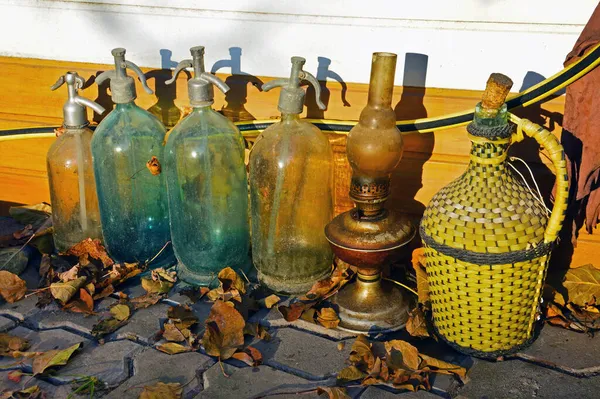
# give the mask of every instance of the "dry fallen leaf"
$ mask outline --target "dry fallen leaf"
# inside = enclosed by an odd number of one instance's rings
[[[86,277],[80,277],[76,279],[68,282],[58,282],[50,284],[50,290],[53,297],[61,302],[65,304],[78,292],[81,287],[85,285],[86,281]]]
[[[418,302],[425,304],[430,300],[429,287],[425,265],[426,263],[425,248],[418,248],[413,251],[412,256],[412,264],[416,274],[418,299]]]
[[[270,309],[281,300],[279,296],[273,294],[260,300],[259,303],[262,307],[269,309]]]
[[[0,295],[9,303],[13,303],[22,299],[25,294],[27,289],[25,281],[20,278],[16,275],[10,272],[4,270],[0,270]]]
[[[245,282],[231,267],[227,267],[218,272],[218,279],[224,292],[228,292],[232,289],[238,290],[237,291],[242,294],[246,293],[246,287]]]
[[[155,347],[158,349],[158,350],[171,355],[185,352],[189,352],[192,351],[192,348],[183,346],[183,345],[173,342],[166,342],[168,343],[161,344]]]
[[[262,363],[262,355],[260,351],[252,346],[248,346],[242,351],[237,352],[231,357],[245,363],[251,367],[256,367]]]
[[[186,340],[186,337],[182,331],[173,324],[171,323],[166,323],[164,326],[164,330],[162,334],[163,338],[171,342],[182,342]]]
[[[68,348],[60,350],[52,350],[45,352],[41,355],[35,358],[32,365],[33,373],[35,375],[43,373],[47,369],[54,366],[63,365],[67,364],[68,361],[75,351],[81,347],[81,343],[78,343]]]
[[[431,337],[427,329],[426,318],[421,307],[417,307],[409,312],[409,317],[407,321],[406,328],[407,331],[411,336],[424,338]]]
[[[244,333],[245,321],[241,314],[234,308],[232,302],[224,302],[219,300],[214,303],[208,317],[205,322],[206,326],[205,332],[202,338],[202,344],[207,354],[218,357],[222,360],[230,358],[244,343]]]
[[[159,161],[157,157],[156,156],[152,156],[152,157],[146,164],[146,166],[151,173],[151,174],[155,176],[160,174],[162,169]]]
[[[79,299],[69,302],[64,308],[74,312],[89,314],[94,314],[94,303],[92,298],[90,294],[84,288],[80,288],[79,293]]]
[[[395,340],[383,342],[384,350],[376,349],[377,355],[373,352],[371,344],[365,336],[359,335],[353,345],[349,360],[351,365],[340,371],[337,378],[342,382],[360,380],[362,385],[381,384],[391,386],[397,389],[403,389],[414,391],[421,389],[430,389],[429,377],[430,373],[449,374],[458,377],[463,384],[467,382],[466,370],[462,367],[442,361],[420,353],[416,348],[407,342],[400,340]]]
[[[68,255],[73,255],[79,257],[79,263],[84,266],[90,263],[88,259],[90,257],[94,259],[100,260],[105,267],[111,266],[115,263],[108,255],[104,247],[98,239],[93,239],[89,238],[84,240],[70,248],[66,253]]]
[[[68,282],[74,280],[78,278],[78,274],[80,270],[80,266],[81,265],[77,264],[67,271],[62,273],[58,273],[58,278],[63,282]]]
[[[589,264],[584,266],[568,270],[563,281],[563,285],[568,292],[568,301],[577,305],[583,307],[589,304],[594,304],[600,300],[600,270],[594,268],[593,265]]]
[[[167,313],[167,317],[171,320],[176,327],[181,330],[190,327],[198,322],[198,318],[190,307],[185,305],[178,305],[169,308]]]
[[[23,351],[29,348],[30,344],[26,339],[16,336],[11,335],[6,333],[0,333],[0,356],[10,356],[12,357],[11,353],[17,351]]]
[[[148,307],[153,305],[159,302],[164,296],[163,294],[151,293],[147,293],[139,297],[131,298],[130,302],[133,306],[135,310]]]
[[[125,321],[129,319],[131,315],[131,310],[129,306],[125,304],[117,304],[110,308],[110,311],[113,316],[113,318],[120,322]]]
[[[340,321],[339,317],[334,309],[329,307],[325,307],[318,311],[317,320],[320,324],[329,329],[337,328]]]
[[[138,399],[180,399],[183,392],[183,388],[180,383],[166,383],[158,382],[157,384],[148,386],[144,386],[143,390],[140,395]]]
[[[19,384],[22,378],[23,372],[19,370],[15,370],[8,373],[8,379],[13,382]]]
[[[347,393],[345,388],[341,387],[318,387],[317,389],[317,393],[318,395],[322,395],[324,393],[328,395],[328,399],[351,399],[351,398]]]
[[[127,324],[127,320],[120,321],[116,319],[111,317],[112,318],[103,319],[98,323],[93,326],[91,332],[92,336],[98,339],[117,330],[123,326]]]

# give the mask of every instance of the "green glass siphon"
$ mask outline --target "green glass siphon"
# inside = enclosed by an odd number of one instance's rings
[[[152,93],[151,89],[147,87],[143,73],[132,63],[124,59],[125,49],[115,49],[111,52],[115,58],[115,70],[103,72],[95,81],[99,84],[110,78],[112,97],[117,106],[98,126],[92,139],[92,152],[104,241],[110,255],[118,262],[146,262],[152,260],[151,267],[161,267],[174,264],[175,260],[170,243],[169,219],[166,187],[164,174],[160,172],[159,164],[163,159],[163,143],[166,131],[158,119],[134,103],[136,97],[134,79],[126,75],[126,68],[131,69],[138,75],[146,91]],[[146,164],[152,161],[156,166],[152,168]]]
[[[177,124],[169,134],[165,150],[165,167],[168,191],[172,241],[178,261],[178,276],[190,284],[207,285],[217,281],[216,276],[221,269],[230,266],[238,271],[247,272],[250,265],[249,252],[248,191],[244,154],[245,149],[243,137],[235,125],[222,115],[212,109],[214,95],[213,84],[225,93],[230,89],[224,82],[204,70],[204,47],[198,46],[191,49],[193,59],[181,61],[168,84],[174,83],[179,72],[189,67],[194,67],[194,77],[188,81],[188,91],[192,112]]]

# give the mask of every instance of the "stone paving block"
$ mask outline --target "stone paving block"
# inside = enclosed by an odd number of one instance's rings
[[[1,316],[0,317],[0,332],[5,332],[9,330],[15,326],[16,324],[14,321],[8,318]]]
[[[64,349],[80,342],[84,344],[83,348],[91,342],[82,337],[64,330],[50,330],[38,332],[19,326],[10,331],[11,335],[22,337],[29,341],[30,345],[29,352],[40,352],[58,349]],[[4,357],[0,357],[0,369],[11,369],[22,368],[29,369],[31,364],[31,359],[16,359]]]
[[[251,344],[262,352],[264,364],[295,374],[303,378],[313,380],[323,380],[335,375],[339,371],[344,368],[351,349],[351,343],[347,343],[341,351],[337,349],[338,342],[291,328],[280,328],[271,332],[272,339],[268,341],[256,340]]]
[[[600,365],[600,346],[597,338],[585,334],[567,330],[562,328],[546,325],[542,330],[539,337],[530,347],[523,351],[526,354],[541,358],[557,364],[575,368],[582,368],[596,366]]]
[[[494,363],[481,360],[477,360],[469,374],[471,381],[458,391],[458,395],[471,399],[483,398],[506,399],[552,398],[567,398],[590,399],[599,397],[600,385],[600,377],[584,378],[578,378],[522,361],[514,360]]]
[[[143,386],[156,384],[158,382],[168,383],[171,382],[177,382],[184,386],[184,398],[194,397],[202,388],[201,379],[198,378],[202,372],[210,367],[215,362],[211,358],[196,352],[190,352],[173,355],[169,355],[150,348],[147,348],[133,356],[133,375],[114,390],[106,396],[110,398],[129,399],[137,399],[142,391]]]
[[[0,316],[9,316],[20,321],[24,321],[27,318],[35,314],[41,310],[36,307],[37,300],[37,296],[34,295],[11,304],[6,302],[2,299],[0,299]]]
[[[99,345],[92,342],[88,345],[79,353],[70,360],[68,364],[59,369],[57,373],[53,374],[53,378],[64,383],[77,379],[81,375],[97,377],[111,388],[114,388],[128,378],[130,373],[130,365],[135,354],[143,350],[144,347],[136,343],[126,340],[108,342],[103,345]]]
[[[224,369],[229,377],[224,376],[219,364],[215,364],[203,374],[204,389],[195,399],[229,399],[233,398],[250,399],[263,395],[284,392],[295,392],[312,389],[325,385],[326,381],[314,382],[275,369],[265,365],[253,368],[249,367],[237,368],[227,364],[223,364]],[[300,398],[300,395],[290,394],[273,396],[273,398],[282,399]],[[302,399],[320,398],[317,394],[301,394]]]
[[[59,386],[53,385],[45,381],[27,376],[22,376],[21,382],[16,383],[8,379],[8,371],[0,372],[0,396],[2,396],[2,392],[7,391],[12,391],[25,389],[30,387],[36,385],[45,393],[47,398],[51,398],[62,399],[67,397],[72,391],[70,386],[63,385]]]
[[[62,310],[58,304],[54,303],[50,304],[31,316],[27,320],[27,325],[37,329],[46,329],[65,328],[73,330],[83,334],[91,335],[92,327],[100,321],[104,317],[110,316],[109,307],[118,300],[111,298],[106,298],[96,303],[94,310],[97,314],[89,315]]]
[[[257,322],[266,327],[292,327],[304,330],[310,332],[340,340],[354,337],[358,334],[348,332],[338,329],[329,329],[317,324],[308,322],[300,319],[293,322],[289,322],[285,320],[277,308],[276,306],[268,310],[262,310],[250,317],[249,321],[253,322]]]
[[[439,396],[433,394],[425,391],[411,392],[394,393],[383,389],[371,386],[364,391],[360,397],[360,399],[392,399],[396,398],[401,399],[439,399]]]
[[[128,323],[112,334],[108,336],[108,339],[133,339],[145,343],[152,343],[156,334],[162,327],[167,317],[167,311],[170,306],[164,303],[158,303],[147,308],[137,310],[131,317]]]

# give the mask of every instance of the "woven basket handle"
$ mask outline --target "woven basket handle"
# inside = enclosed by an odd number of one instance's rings
[[[564,154],[564,150],[558,139],[550,132],[541,126],[526,119],[521,119],[511,114],[511,120],[517,124],[517,130],[512,137],[512,142],[518,142],[524,139],[524,134],[535,139],[541,147],[546,149],[555,167],[556,179],[556,193],[551,215],[544,234],[544,242],[548,243],[556,241],[564,220],[567,208],[569,191],[569,184],[565,158]]]

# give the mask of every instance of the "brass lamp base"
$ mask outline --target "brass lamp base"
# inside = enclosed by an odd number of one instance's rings
[[[355,282],[349,284],[337,293],[333,299],[339,308],[340,323],[338,327],[343,330],[356,333],[384,333],[403,329],[407,322],[409,306],[400,288],[391,282],[382,279],[381,274],[365,275],[359,271]]]

